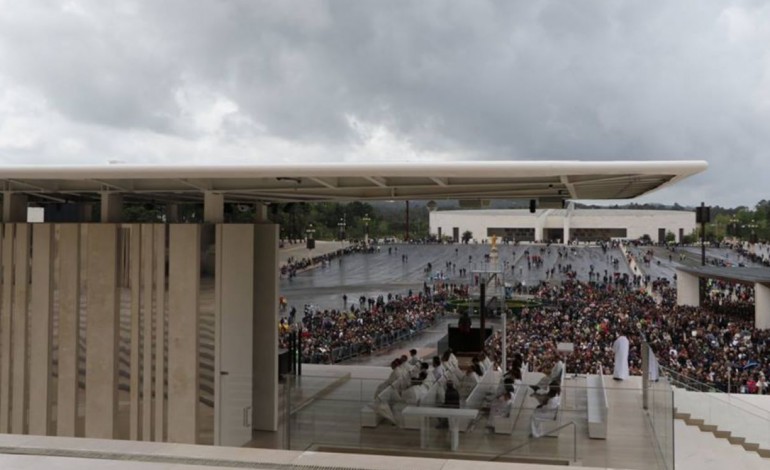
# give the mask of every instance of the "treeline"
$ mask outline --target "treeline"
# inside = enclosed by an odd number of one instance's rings
[[[407,234],[406,204],[403,200],[391,203],[379,203],[375,205],[363,202],[337,203],[272,203],[268,205],[268,217],[271,221],[280,225],[281,239],[305,239],[308,230],[314,230],[314,238],[327,240],[338,239],[343,236],[347,239],[363,239],[367,229],[371,238],[395,237],[403,240]],[[167,221],[168,216],[163,205],[143,204],[125,204],[123,212],[123,220],[128,223],[157,223]],[[428,237],[429,228],[427,206],[411,202],[409,214],[409,234],[411,239],[422,239]],[[253,204],[227,203],[225,207],[225,221],[231,223],[247,223],[255,220],[255,208]],[[203,222],[203,209],[201,204],[180,204],[178,208],[178,221],[183,222]]]
[[[381,201],[370,203],[356,201],[347,203],[273,203],[269,205],[269,219],[281,226],[281,238],[304,239],[309,228],[315,229],[315,239],[339,239],[343,231],[347,239],[363,239],[368,224],[370,238],[394,237],[404,239],[407,232],[405,201],[385,202]],[[754,207],[741,206],[733,208],[711,206],[711,222],[706,227],[706,237],[710,240],[721,240],[728,238],[763,241],[770,241],[770,200],[761,199]],[[429,236],[428,208],[425,201],[411,201],[409,207],[409,234],[411,239],[423,239]],[[161,222],[167,220],[162,206],[127,204],[124,208],[124,220],[128,222]],[[671,210],[694,211],[693,207],[647,203],[643,204],[631,203],[622,205],[602,206],[575,204],[579,208],[602,208],[640,210]],[[228,222],[249,222],[254,220],[254,206],[250,204],[227,204],[225,217]],[[179,205],[179,220],[185,222],[202,222],[203,210],[201,204]],[[517,208],[516,201],[499,201],[497,205],[507,202],[507,208]],[[694,240],[699,236],[699,232],[688,236]]]

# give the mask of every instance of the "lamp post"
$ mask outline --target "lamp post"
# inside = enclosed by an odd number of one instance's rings
[[[314,236],[315,230],[313,224],[311,223],[305,231],[306,233],[306,246],[308,250],[311,250],[315,248],[315,243]]]
[[[340,241],[344,240],[345,238],[345,234],[346,222],[344,217],[341,217],[338,223],[339,231],[339,237]]]
[[[371,220],[368,215],[368,213],[364,215],[363,219],[362,219],[365,225],[365,245],[367,245],[368,247],[369,241],[369,223]]]
[[[747,226],[751,231],[750,234],[749,239],[749,243],[753,244],[757,242],[756,230],[754,230],[758,227],[758,223],[757,225],[753,219]]]

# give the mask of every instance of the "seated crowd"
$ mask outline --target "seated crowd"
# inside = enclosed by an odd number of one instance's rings
[[[518,319],[509,323],[507,335],[508,357],[520,351],[526,361],[539,370],[546,370],[556,359],[556,343],[573,342],[576,350],[567,357],[567,371],[581,374],[590,373],[598,362],[608,371],[612,370],[614,358],[612,344],[621,332],[630,332],[629,370],[631,374],[641,375],[641,347],[643,337],[647,339],[661,365],[681,375],[726,392],[728,383],[732,383],[731,392],[770,393],[766,379],[770,374],[770,330],[755,330],[748,305],[739,299],[725,302],[717,309],[712,303],[699,307],[676,306],[674,289],[662,288],[658,291],[663,300],[659,303],[641,291],[606,289],[585,283],[569,281],[559,285],[542,285],[537,296],[550,302],[549,307],[524,310]],[[501,357],[501,338],[497,332],[489,344],[488,353],[494,360]]]
[[[302,361],[310,363],[332,363],[339,359],[333,352],[340,348],[360,354],[368,353],[377,348],[393,342],[400,337],[411,335],[433,324],[437,317],[444,315],[443,298],[441,294],[435,295],[433,301],[420,292],[415,295],[406,297],[388,295],[388,302],[381,295],[376,299],[365,299],[357,307],[353,306],[348,310],[325,309],[320,311],[306,310],[302,320]],[[287,348],[291,329],[283,326],[287,323],[282,320],[279,336],[279,347]]]

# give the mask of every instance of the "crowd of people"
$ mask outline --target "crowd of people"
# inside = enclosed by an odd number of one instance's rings
[[[318,266],[323,266],[329,263],[333,260],[355,253],[373,253],[380,249],[375,245],[369,245],[357,243],[335,251],[312,257],[305,257],[301,258],[289,257],[285,263],[280,268],[280,276],[291,280],[301,271]]]
[[[640,273],[631,275],[612,272],[616,258],[605,249],[610,272],[590,269],[590,282],[579,281],[575,276],[563,276],[561,283],[548,278],[536,286],[527,286],[526,293],[533,294],[543,302],[544,307],[525,309],[507,326],[508,359],[520,354],[533,370],[549,370],[557,359],[556,346],[561,341],[575,344],[574,352],[565,358],[567,371],[578,373],[593,373],[599,365],[609,372],[614,365],[613,341],[624,333],[629,340],[628,368],[632,375],[642,374],[641,349],[645,341],[651,346],[661,366],[680,376],[712,388],[750,393],[770,393],[766,378],[770,376],[770,330],[758,330],[753,327],[753,289],[716,281],[709,284],[707,300],[699,307],[676,306],[676,291],[667,278],[653,279]],[[381,346],[411,336],[444,314],[446,300],[450,297],[467,297],[468,285],[447,280],[439,294],[428,289],[409,295],[359,299],[359,304],[345,309],[306,310],[302,319],[302,355],[305,362],[336,362],[340,349],[350,354],[365,354]],[[499,331],[489,340],[487,352],[493,361],[501,361],[501,340]],[[558,248],[563,270],[571,271],[572,249]],[[281,341],[283,345],[295,319],[292,313],[290,322],[282,322]],[[643,262],[654,263],[654,252],[646,251],[638,257]],[[307,261],[295,261],[288,269],[299,269]],[[317,257],[312,262],[322,262],[340,254]],[[525,253],[525,259],[530,263],[540,255]],[[457,261],[447,261],[447,271],[456,271],[450,264]],[[651,286],[653,295],[640,288]],[[425,272],[434,272],[433,266],[428,264]],[[360,247],[349,247],[346,252],[353,252]]]
[[[429,297],[418,291],[415,295],[404,296],[388,294],[387,298],[381,295],[373,299],[361,298],[357,307],[354,303],[349,310],[326,309],[318,310],[307,308],[301,318],[302,354],[302,361],[309,363],[332,363],[353,355],[370,353],[374,350],[412,336],[433,324],[438,317],[444,315],[444,294]],[[282,320],[279,332],[279,347],[289,348],[289,335],[292,330],[288,325],[288,320]]]
[[[676,306],[674,289],[660,289],[658,301],[641,290],[631,289],[614,289],[569,280],[561,285],[551,284],[542,286],[536,295],[548,303],[547,307],[523,310],[520,316],[508,324],[508,358],[518,353],[537,370],[547,370],[556,358],[556,345],[560,342],[572,342],[576,349],[566,358],[567,370],[577,373],[593,373],[599,365],[608,373],[613,369],[614,356],[612,345],[616,338],[624,334],[630,339],[628,364],[631,375],[642,374],[641,349],[645,341],[650,345],[661,366],[669,369],[679,377],[702,383],[707,387],[727,391],[728,384],[733,392],[770,393],[766,379],[770,374],[770,330],[758,330],[753,327],[752,305],[738,298],[716,310],[711,302],[699,307]],[[501,358],[501,338],[497,333],[488,344],[488,352],[494,358]]]

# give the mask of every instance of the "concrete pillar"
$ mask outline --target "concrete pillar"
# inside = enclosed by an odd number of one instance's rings
[[[179,204],[166,204],[166,223],[180,223],[179,216]]]
[[[141,303],[143,328],[142,355],[143,364],[142,405],[141,436],[144,441],[151,441],[153,437],[153,418],[154,414],[153,391],[153,342],[152,338],[154,326],[153,303],[154,271],[154,233],[152,224],[141,224]]]
[[[534,242],[535,241],[542,241],[544,237],[544,230],[543,225],[538,223],[535,228]]]
[[[677,305],[684,306],[699,306],[699,278],[696,276],[677,269]]]
[[[118,223],[122,221],[123,197],[121,193],[102,192],[101,195],[101,217],[100,221],[103,223]]]
[[[0,433],[7,433],[11,432],[10,423],[11,395],[12,336],[13,282],[2,282],[2,302],[0,312]],[[6,222],[3,226],[2,253],[2,270],[3,280],[13,280],[15,224]]]
[[[94,221],[93,213],[94,211],[94,203],[82,203],[80,209],[80,222],[89,223]]]
[[[129,254],[128,258],[130,286],[130,335],[129,376],[129,440],[137,440],[141,437],[140,404],[140,365],[141,351],[140,347],[141,313],[141,262],[142,240],[140,233],[141,224],[130,224]]]
[[[246,413],[253,414],[252,391],[253,376],[252,355],[243,351],[253,351],[254,283],[254,263],[261,261],[254,256],[254,224],[218,224],[216,230],[215,316],[216,320],[215,361],[215,424],[214,445],[241,446],[252,440],[252,428],[250,420],[244,419]]]
[[[254,282],[253,293],[254,297],[253,326],[253,390],[252,401],[253,405],[252,426],[254,430],[276,431],[278,426],[278,348],[276,331],[278,327],[279,268],[278,257],[279,225],[275,224],[256,224],[255,228],[254,245]]]
[[[224,193],[204,192],[204,223],[208,223],[215,224],[224,222]]]
[[[12,314],[12,321],[13,347],[11,421],[12,432],[16,434],[24,434],[28,432],[27,408],[29,404],[29,398],[28,389],[29,381],[27,355],[28,351],[27,331],[28,317],[29,282],[30,277],[29,262],[31,225],[24,223],[16,224],[16,236],[14,247],[16,262],[14,268],[14,292]]]
[[[32,265],[31,270],[32,292],[30,310],[30,343],[32,347],[30,353],[30,400],[31,406],[29,412],[29,433],[37,435],[51,435],[53,391],[51,384],[52,368],[51,346],[53,337],[52,330],[54,255],[54,225],[42,223],[33,225]]]
[[[193,444],[197,443],[198,429],[198,397],[199,393],[198,360],[199,312],[201,256],[201,224],[174,224],[169,227],[168,351],[168,442]]]
[[[118,395],[117,391],[118,379],[118,341],[120,328],[118,284],[119,225],[106,223],[87,225],[87,247],[86,280],[87,284],[86,305],[86,364],[85,437],[112,439],[116,437],[117,427]]]
[[[568,210],[564,217],[563,226],[563,243],[567,245],[570,241],[570,214]]]
[[[12,222],[27,222],[27,208],[28,198],[25,194],[9,192],[3,192],[3,222],[7,223]]]
[[[760,329],[770,329],[770,286],[758,283],[755,283],[755,328]]]
[[[166,358],[165,354],[166,346],[165,338],[166,298],[166,264],[162,261],[166,259],[167,224],[157,224],[153,225],[154,233],[154,245],[156,264],[155,262],[156,302],[155,349],[156,353],[155,362],[156,379],[155,388],[155,442],[165,442],[165,405],[166,401],[165,370]]]
[[[57,414],[57,435],[72,437],[76,436],[78,376],[78,359],[80,351],[78,338],[80,329],[80,255],[81,251],[80,224],[60,224],[59,229],[58,251],[59,255],[58,285],[59,293],[58,353]]]
[[[259,202],[255,204],[255,217],[254,221],[257,223],[269,223],[268,212],[268,205],[264,203]]]

